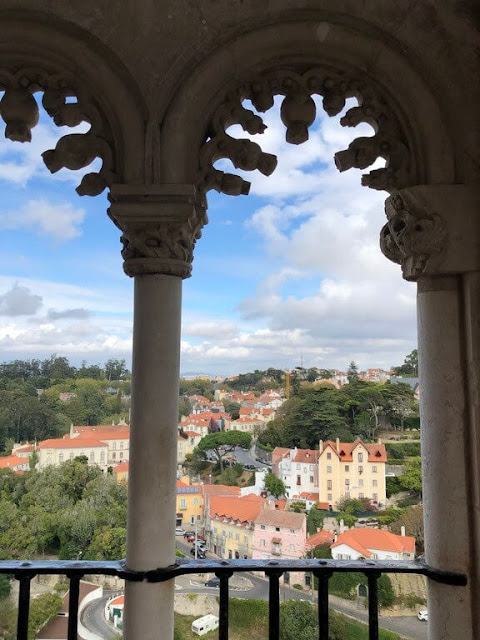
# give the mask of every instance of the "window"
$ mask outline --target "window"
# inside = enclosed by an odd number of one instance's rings
[[[119,454],[119,458],[122,459],[123,457],[123,452],[120,452]]]
[[[280,527],[275,527],[276,532],[280,532]]]
[[[69,455],[71,461],[72,460],[74,459],[74,453],[72,452],[71,451]]]
[[[373,473],[377,473],[377,466],[372,466],[372,471]]]
[[[260,542],[260,546],[265,547],[266,545],[265,539],[261,539]]]
[[[193,516],[191,516],[190,521],[190,522],[193,526],[195,523],[195,517]]]
[[[120,449],[123,450],[124,448],[124,443],[122,442],[120,442]]]
[[[363,472],[363,466],[359,466],[358,469],[359,474],[362,474]]]
[[[332,480],[327,480],[327,490],[332,490]]]
[[[117,446],[117,443],[114,441],[112,445],[112,449],[115,450],[116,450]]]
[[[377,480],[373,480],[372,482],[372,486],[375,487],[379,486],[378,485],[378,484]]]
[[[306,474],[308,471],[307,467],[304,467],[303,469],[303,473]]]
[[[260,529],[263,530],[265,530],[265,525],[260,525]]]
[[[238,542],[240,538],[239,533],[237,533],[235,534],[235,538]]]
[[[359,493],[359,497],[360,499],[364,498],[364,494],[363,493]]]
[[[332,473],[332,468],[331,466],[327,466],[327,473]]]
[[[311,471],[315,470],[314,469],[314,465],[310,464],[312,465],[309,465],[310,472]]]
[[[198,505],[198,498],[194,498],[193,500],[193,504],[196,505]]]
[[[246,544],[247,546],[248,542],[248,536],[245,535],[244,538],[244,544]]]
[[[363,479],[360,479],[359,482],[359,487],[363,487]]]
[[[350,481],[349,479],[345,479],[345,486],[348,488],[350,485]]]
[[[359,453],[358,456],[358,462],[361,463],[363,462],[363,453]]]
[[[309,480],[312,485],[314,482],[314,477],[312,476],[310,476]]]
[[[61,453],[59,455],[59,463],[62,463],[64,460],[64,455],[65,454]]]
[[[327,460],[331,460],[332,456],[331,452],[328,452],[327,455]]]
[[[373,493],[373,494],[372,498],[374,502],[378,502],[378,495],[377,493]]]
[[[201,516],[199,513],[196,517],[198,522],[199,521],[201,520]]]
[[[228,534],[228,538],[231,539],[232,539],[232,532],[229,532]]]
[[[92,451],[90,453],[90,462],[94,462],[95,460],[95,453],[96,452]]]
[[[186,500],[187,499],[183,498],[181,500],[180,508],[183,510],[187,509],[186,508]]]
[[[100,461],[101,463],[105,463],[105,452],[103,449],[100,454]]]
[[[295,534],[295,529],[290,529],[290,533]]]
[[[115,460],[116,458],[116,454],[114,451],[112,454],[112,459]]]
[[[333,494],[329,493],[327,495],[327,500],[330,501],[332,500],[332,495]]]
[[[297,475],[297,480],[296,484],[299,485],[301,485],[301,476],[299,475]]]
[[[289,548],[291,552],[292,551],[295,551],[295,546],[294,544],[290,544]]]
[[[300,470],[301,469],[301,465],[299,464],[297,464],[296,467],[297,470]]]
[[[345,472],[348,473],[349,471],[349,465],[345,465]]]

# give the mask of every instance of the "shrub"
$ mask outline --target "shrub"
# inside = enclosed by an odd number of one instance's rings
[[[303,590],[303,586],[300,584],[297,583],[292,585],[294,589],[301,590]]]
[[[388,575],[382,574],[378,580],[378,598],[380,606],[392,606],[395,600],[395,597],[391,581]]]

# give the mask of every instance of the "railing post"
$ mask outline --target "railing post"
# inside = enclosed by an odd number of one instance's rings
[[[268,570],[266,573],[269,579],[269,640],[278,640],[280,636],[280,602],[279,579],[283,572],[278,570]]]
[[[378,572],[370,572],[367,574],[368,582],[368,599],[369,621],[369,640],[379,640],[379,611],[378,588],[378,578],[382,575]]]
[[[23,573],[15,576],[20,583],[19,588],[18,606],[17,625],[17,640],[28,640],[29,611],[30,607],[30,585],[33,574]]]
[[[329,580],[332,574],[331,572],[314,570],[314,579],[317,578],[318,582],[318,614],[319,636],[319,640],[328,640],[329,626],[329,610],[328,606],[329,602],[328,595],[329,597],[328,586]]]
[[[79,593],[81,576],[77,575],[69,575],[68,572],[66,576],[70,578],[69,593],[69,606],[68,629],[68,640],[77,640],[78,624]]]

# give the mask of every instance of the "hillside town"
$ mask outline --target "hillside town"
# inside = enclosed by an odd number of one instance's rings
[[[423,535],[418,525],[421,518],[421,480],[418,486],[418,377],[374,369],[357,371],[353,362],[347,372],[310,370],[257,372],[213,381],[203,377],[181,381],[177,430],[177,487],[175,527],[178,553],[201,558],[280,560],[322,557],[344,560],[372,559],[401,561],[414,559],[423,550]],[[15,442],[0,458],[0,483],[9,476],[28,479],[33,474],[61,473],[73,464],[71,473],[79,473],[82,466],[89,470],[91,481],[99,482],[104,478],[113,496],[116,491],[110,481],[127,493],[129,478],[130,431],[128,385],[120,380],[98,390],[104,399],[115,398],[117,411],[110,424],[70,424],[63,435]],[[36,390],[37,401],[67,411],[81,397],[73,382]],[[89,543],[64,541],[58,553],[95,558],[103,544],[94,538]],[[307,591],[313,588],[312,575],[307,572],[283,572],[281,585]],[[100,551],[102,559],[112,557],[124,548],[124,523],[117,521],[116,540],[110,551]],[[361,598],[365,590],[361,582],[337,588],[336,593],[345,598]],[[421,578],[414,586],[416,596],[408,600],[413,613],[425,603],[425,586]],[[390,604],[405,608],[405,583],[393,582]],[[123,605],[118,596],[110,605],[115,608],[115,626],[123,622]],[[44,549],[54,550],[53,542],[44,542]],[[109,526],[102,525],[103,536],[109,536]],[[21,548],[14,552],[10,543],[10,552],[22,556]]]

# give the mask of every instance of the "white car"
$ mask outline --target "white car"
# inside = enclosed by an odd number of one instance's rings
[[[428,621],[428,610],[422,610],[417,613],[417,618],[422,621]]]
[[[176,527],[175,531],[175,535],[182,535],[182,536],[186,533],[184,529],[180,527]]]

